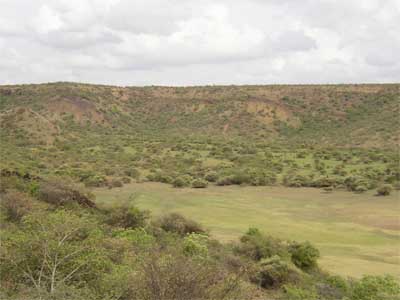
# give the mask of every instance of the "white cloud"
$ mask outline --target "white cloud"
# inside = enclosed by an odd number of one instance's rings
[[[400,82],[400,34],[400,5],[398,0],[306,0],[302,1],[286,0],[134,0],[0,0],[0,84],[7,83],[35,82],[68,80],[126,85],[161,84],[175,85],[210,84],[288,83],[361,82]]]

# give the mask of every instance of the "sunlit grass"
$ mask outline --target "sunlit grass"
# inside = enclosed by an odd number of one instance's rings
[[[136,202],[139,207],[151,210],[154,216],[169,212],[179,212],[204,224],[210,231],[213,236],[225,241],[235,240],[251,226],[257,227],[269,234],[285,239],[308,240],[316,244],[322,252],[321,265],[328,270],[339,274],[357,277],[365,273],[372,274],[380,274],[389,273],[400,277],[400,262],[399,258],[400,240],[400,221],[398,217],[399,207],[398,194],[387,197],[376,197],[372,193],[358,194],[342,191],[326,193],[318,189],[305,188],[301,189],[278,187],[240,187],[236,186],[222,187],[212,186],[206,189],[175,189],[168,185],[153,183],[144,183],[140,184],[132,184],[116,189],[97,189],[95,193],[99,204],[111,201],[126,199],[133,194]]]

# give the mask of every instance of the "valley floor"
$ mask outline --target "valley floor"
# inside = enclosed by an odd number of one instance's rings
[[[256,227],[265,232],[283,239],[308,240],[316,245],[321,251],[320,265],[328,271],[347,276],[359,277],[364,274],[390,274],[400,277],[400,200],[398,191],[387,197],[376,197],[372,192],[357,194],[344,191],[336,191],[328,193],[318,189],[308,188],[264,187],[249,187],[231,186],[221,187],[211,186],[205,189],[194,189],[190,188],[178,189],[162,183],[132,183],[119,188],[110,189],[100,188],[94,190],[98,202],[102,203],[127,199],[131,197],[140,208],[149,209],[155,216],[169,212],[178,212],[203,224],[213,236],[227,242],[236,239],[250,227]]]

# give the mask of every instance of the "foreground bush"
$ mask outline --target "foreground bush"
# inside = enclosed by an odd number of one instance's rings
[[[292,281],[294,282],[299,279],[299,275],[295,268],[294,268],[287,262],[282,259],[278,256],[273,256],[273,257],[266,259],[261,260],[254,269],[251,277],[251,281],[261,287],[266,289],[270,289],[277,288],[284,284]]]
[[[54,295],[66,285],[77,283],[93,283],[98,279],[98,275],[105,271],[109,262],[107,258],[102,251],[101,242],[102,236],[91,218],[84,216],[79,216],[67,211],[62,210],[51,213],[43,212],[27,216],[23,221],[21,229],[14,233],[3,237],[1,252],[2,266],[0,276],[8,279],[8,284],[17,289],[22,282],[34,288],[35,292],[39,295],[44,292]]]
[[[293,242],[289,247],[289,251],[291,255],[291,259],[294,264],[298,267],[304,270],[309,270],[316,267],[317,265],[317,259],[319,258],[320,254],[318,249],[313,246],[308,242],[301,243]]]
[[[238,278],[232,277],[222,269],[206,260],[194,260],[187,256],[174,252],[160,253],[157,251],[149,254],[143,261],[140,266],[140,271],[134,279],[134,284],[135,288],[132,293],[131,299],[140,299],[155,300],[166,299],[164,300],[193,299],[211,300],[218,299],[242,299],[246,296],[251,296],[243,294],[240,282]]]
[[[281,257],[287,257],[288,253],[286,248],[279,239],[268,236],[263,235],[258,229],[254,228],[250,228],[245,235],[240,238],[240,244],[236,246],[235,251],[239,254],[245,256],[254,260],[258,261],[262,259],[271,257],[275,255],[279,255]]]
[[[393,300],[400,299],[400,285],[398,281],[393,277],[388,275],[383,277],[379,276],[365,276],[360,280],[354,284],[350,299],[353,300]]]

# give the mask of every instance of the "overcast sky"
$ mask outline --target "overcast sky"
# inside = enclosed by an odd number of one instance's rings
[[[400,0],[161,0],[0,0],[0,84],[29,83],[68,81],[125,85],[271,84],[278,83],[351,83],[374,82],[400,82]]]

